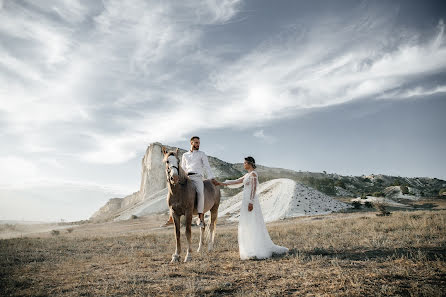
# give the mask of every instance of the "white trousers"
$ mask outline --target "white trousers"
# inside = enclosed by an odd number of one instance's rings
[[[199,213],[203,213],[204,207],[204,186],[203,179],[201,175],[195,174],[197,175],[190,175],[189,177],[190,179],[194,184],[195,185],[198,198],[197,205],[197,212]]]

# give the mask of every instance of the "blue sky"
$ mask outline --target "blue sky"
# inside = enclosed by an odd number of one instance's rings
[[[261,164],[306,171],[323,171],[351,175],[378,173],[406,176],[426,176],[446,179],[444,156],[445,138],[446,57],[445,26],[446,5],[441,1],[133,1],[5,1],[0,1],[0,165],[0,219],[23,218],[32,219],[85,218],[110,197],[128,194],[139,189],[140,161],[148,145],[155,141],[186,148],[191,135],[201,135],[204,152],[230,162],[240,162],[245,155],[253,155]],[[82,200],[75,195],[59,195],[64,186],[85,191]],[[31,207],[24,216],[21,205],[30,205],[30,201],[42,207],[37,214]]]

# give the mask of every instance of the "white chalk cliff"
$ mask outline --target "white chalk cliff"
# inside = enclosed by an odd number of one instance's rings
[[[137,205],[141,204],[144,201],[152,199],[153,194],[157,193],[166,188],[166,179],[164,169],[162,149],[162,145],[159,143],[152,143],[147,149],[142,161],[141,178],[140,190],[123,198],[116,198],[110,199],[107,203],[91,216],[91,220],[105,220],[114,219],[127,212],[127,213]],[[167,205],[165,201],[164,202],[167,210]]]

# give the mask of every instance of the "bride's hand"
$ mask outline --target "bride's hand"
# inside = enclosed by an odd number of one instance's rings
[[[254,204],[250,203],[248,205],[248,210],[249,212],[253,210],[253,205]]]

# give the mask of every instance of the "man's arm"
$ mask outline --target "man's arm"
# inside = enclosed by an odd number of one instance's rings
[[[203,152],[202,155],[202,160],[203,166],[206,171],[207,175],[207,178],[212,180],[215,179],[215,178],[212,172],[211,168],[209,164],[207,155]]]
[[[185,158],[184,154],[185,156],[185,152],[182,156],[181,163],[181,167],[187,174],[185,166],[186,165],[185,162]]]

